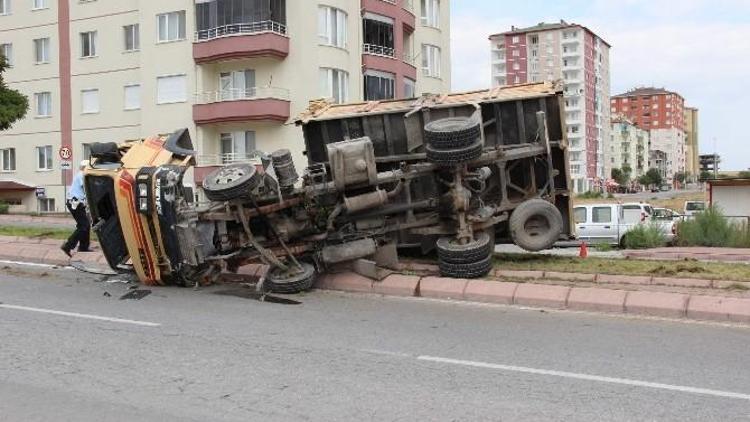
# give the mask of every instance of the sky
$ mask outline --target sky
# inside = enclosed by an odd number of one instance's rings
[[[531,0],[519,1],[497,0],[451,0],[452,87],[454,91],[483,88],[490,86],[490,58],[489,35],[509,30],[512,25],[523,27],[535,25],[541,22],[557,22],[561,19],[586,26],[613,46],[610,52],[612,96],[638,86],[655,86],[678,92],[686,99],[686,105],[699,108],[699,140],[701,153],[712,153],[715,149],[722,157],[722,170],[744,170],[750,168],[750,0]]]

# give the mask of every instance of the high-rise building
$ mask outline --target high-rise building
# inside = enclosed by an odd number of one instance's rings
[[[658,162],[665,170],[667,182],[672,184],[675,173],[686,171],[685,114],[684,98],[680,94],[660,88],[637,88],[625,93],[613,96],[611,100],[611,112],[623,114],[641,128],[651,132],[651,151],[659,151],[664,153],[664,160]],[[658,158],[663,155],[657,154]]]
[[[609,143],[608,162],[608,167],[610,170],[615,168],[619,169],[630,168],[630,173],[631,179],[635,179],[645,174],[649,167],[649,150],[650,136],[649,131],[641,129],[628,119],[621,115],[615,115],[612,117],[611,140]]]
[[[88,155],[88,146],[93,142],[129,140],[188,127],[199,155],[193,177],[199,182],[206,173],[217,165],[249,159],[253,150],[291,149],[299,166],[306,164],[301,130],[288,121],[307,107],[310,100],[324,97],[338,103],[417,96],[423,93],[441,93],[450,90],[450,0],[345,0],[327,1],[243,0],[121,0],[116,2],[96,0],[0,0],[0,52],[8,55],[13,66],[4,76],[9,85],[28,96],[31,106],[27,117],[0,135],[0,198],[10,202],[17,211],[64,211],[64,188],[74,170],[62,174],[59,149],[70,147],[72,167]]]
[[[697,108],[685,107],[686,159],[686,171],[690,176],[691,180],[696,180],[700,173],[699,150],[699,125],[698,121],[699,115],[699,111]]]
[[[610,137],[610,112],[609,108],[610,86],[609,44],[586,27],[562,21],[554,24],[541,23],[527,28],[512,27],[509,31],[490,36],[492,69],[491,81],[493,86],[519,84],[542,81],[562,80],[564,86],[567,133],[572,181],[576,192],[588,191],[595,187],[597,182],[607,178],[604,156]]]

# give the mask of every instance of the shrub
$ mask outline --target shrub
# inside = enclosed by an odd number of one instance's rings
[[[747,223],[740,224],[733,225],[732,235],[730,241],[730,246],[737,248],[750,248],[750,225]]]
[[[656,224],[640,224],[637,225],[626,233],[623,239],[623,246],[628,249],[645,249],[665,246],[667,242],[666,238],[661,227]]]
[[[583,199],[601,199],[603,196],[602,192],[588,191],[578,195],[577,197]]]
[[[610,193],[607,194],[607,199],[615,199],[615,198],[614,194],[610,192]]]
[[[693,218],[679,223],[677,230],[677,237],[676,244],[683,246],[729,247],[734,236],[738,236],[734,232],[735,230],[720,210],[714,207],[709,207],[704,211],[695,215]]]
[[[9,210],[9,204],[3,201],[0,201],[0,214],[7,214]]]

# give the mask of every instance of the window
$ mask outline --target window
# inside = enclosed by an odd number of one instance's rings
[[[219,80],[220,99],[223,101],[237,99],[250,98],[255,96],[255,71],[251,69],[220,73]]]
[[[4,149],[0,149],[0,170],[4,172],[8,172],[16,170],[15,148],[6,148]]]
[[[395,57],[395,52],[394,48],[395,46],[394,29],[395,21],[391,18],[367,12],[363,20],[363,42],[365,45],[365,53]]]
[[[592,210],[592,223],[612,223],[612,207],[594,207]]]
[[[51,92],[42,92],[40,93],[35,93],[34,95],[36,111],[36,117],[47,117],[51,116],[51,111],[52,107],[51,100]]]
[[[97,31],[91,31],[89,32],[84,32],[80,33],[81,43],[81,58],[90,57],[94,57],[97,55],[96,46]]]
[[[186,39],[186,28],[185,11],[176,11],[157,15],[157,24],[158,32],[157,36],[158,42],[164,42],[182,40]]]
[[[366,101],[380,100],[385,99],[393,99],[395,96],[395,75],[388,73],[369,70],[364,74],[364,96]]]
[[[415,81],[408,78],[404,78],[404,97],[407,98],[412,98],[416,97],[416,83]]]
[[[427,44],[423,44],[422,49],[422,59],[423,73],[424,75],[438,78],[441,76],[441,51],[439,47]]]
[[[39,203],[39,206],[40,212],[54,212],[56,211],[55,206],[55,199],[53,198],[40,198],[38,199]]]
[[[10,2],[10,0],[0,0],[0,15],[6,15],[11,13]]]
[[[37,164],[37,170],[52,170],[53,168],[52,148],[51,144],[46,146],[36,147],[38,159]]]
[[[513,70],[520,70],[520,64],[516,62],[517,63],[513,63]]]
[[[48,8],[47,1],[48,0],[33,0],[33,10],[42,9]]]
[[[82,143],[82,154],[81,158],[86,160],[90,159],[91,151],[91,144],[89,143]]]
[[[3,43],[5,44],[0,44],[0,55],[1,55],[6,58],[6,62],[10,68],[13,66],[13,57],[12,44],[8,43]]]
[[[347,38],[347,14],[341,10],[332,7],[322,6],[319,7],[318,22],[318,31],[319,41],[321,44],[339,47],[346,48]]]
[[[157,77],[157,104],[164,104],[184,102],[187,100],[186,95],[186,75],[175,75],[171,76]]]
[[[537,44],[539,43],[539,39],[538,35],[533,35],[530,37],[531,43],[532,44]]]
[[[49,62],[49,38],[34,39],[35,62],[38,64],[47,63]]]
[[[512,50],[512,56],[515,57],[519,57],[520,55],[520,50],[516,49]]]
[[[322,96],[326,98],[332,98],[337,103],[343,103],[348,101],[348,94],[349,76],[347,72],[341,70],[330,68],[320,68],[320,87]]]
[[[271,31],[284,34],[286,30],[286,4],[291,2],[284,0],[200,0],[193,2],[195,6],[196,38],[200,41],[240,33],[256,33],[262,31]],[[295,1],[295,5],[299,2]]]
[[[587,219],[587,209],[584,207],[578,207],[574,209],[574,215],[575,223],[586,223]]]
[[[81,93],[82,114],[88,114],[99,113],[99,93],[98,89],[89,89],[85,90],[82,90]]]
[[[512,39],[512,43],[514,43],[514,44],[519,42],[520,41],[520,37],[518,36],[513,36]]]
[[[141,88],[139,84],[135,84],[131,85],[126,85],[124,88],[124,110],[135,110],[140,109],[141,105]]]
[[[228,164],[234,162],[246,160],[256,149],[255,136],[255,131],[236,131],[238,132],[222,133],[220,135],[221,151],[223,164]]]
[[[131,25],[127,25],[123,27],[124,37],[124,51],[139,51],[140,47],[139,24],[133,24]]]
[[[421,0],[421,21],[422,25],[437,28],[439,28],[440,19],[440,15],[439,0]]]

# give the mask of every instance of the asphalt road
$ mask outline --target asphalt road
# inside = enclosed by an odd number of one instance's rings
[[[284,305],[214,294],[227,286],[202,290],[159,288],[141,300],[117,300],[129,286],[98,281],[103,278],[67,271],[21,269],[4,266],[0,282],[0,421],[237,421],[314,420],[318,421],[387,420],[491,421],[608,420],[672,420],[725,421],[750,419],[750,328],[475,305],[415,299],[400,299],[315,292],[299,296],[300,305]]]

